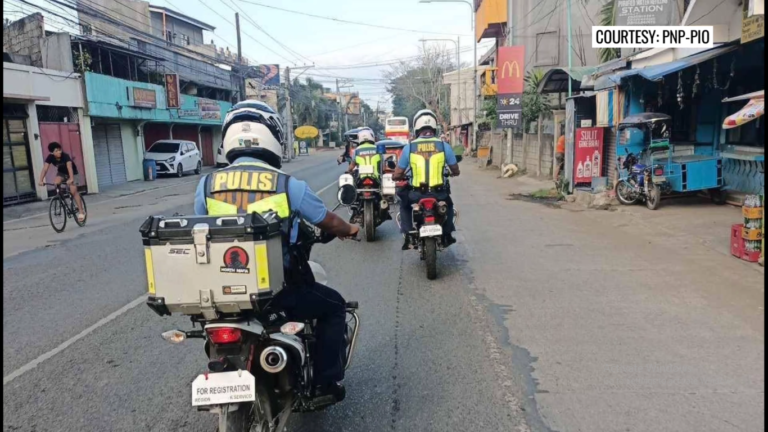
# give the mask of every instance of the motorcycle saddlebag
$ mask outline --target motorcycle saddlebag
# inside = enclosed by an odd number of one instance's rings
[[[207,319],[217,319],[221,313],[236,314],[253,308],[258,300],[267,299],[278,293],[283,287],[284,278],[283,261],[283,246],[281,238],[280,221],[276,216],[263,217],[257,213],[224,217],[198,216],[181,216],[169,218],[161,216],[151,216],[143,223],[140,230],[143,240],[149,296],[148,305],[160,315],[179,313],[186,315],[202,315]]]

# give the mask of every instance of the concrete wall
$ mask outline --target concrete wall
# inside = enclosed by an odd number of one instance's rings
[[[80,108],[84,106],[81,86],[80,75],[3,62],[3,98],[14,98],[32,100],[37,99],[37,104],[44,105],[75,107]]]
[[[181,44],[181,40],[180,35],[185,35],[189,37],[191,45],[204,45],[202,29],[198,27],[170,16],[166,15],[165,24],[165,30],[170,31],[176,34],[176,38],[173,42],[177,44]],[[165,39],[163,31],[163,13],[157,12],[151,12],[150,22],[151,26],[151,33],[156,36]]]
[[[128,181],[138,180],[143,178],[142,166],[144,150],[140,147],[141,141],[137,140],[136,125],[134,122],[120,122],[124,156],[126,167],[126,175]]]
[[[78,12],[78,18],[82,24],[86,24],[91,26],[93,34],[97,34],[125,40],[138,37],[135,32],[128,31],[125,27],[129,26],[142,32],[146,33],[150,33],[151,29],[149,17],[149,2],[126,0],[122,0],[118,2],[113,0],[88,0],[88,6],[96,10],[100,10],[113,17],[116,17],[127,25],[120,27]]]
[[[44,20],[43,15],[39,13],[35,13],[12,23],[3,29],[3,48],[4,52],[21,55],[30,56],[32,66],[45,67],[43,63],[42,42],[45,35],[44,30]]]
[[[44,38],[41,45],[42,49],[42,58],[43,68],[46,68],[59,71],[71,72],[74,71],[71,39],[69,33],[56,33]]]

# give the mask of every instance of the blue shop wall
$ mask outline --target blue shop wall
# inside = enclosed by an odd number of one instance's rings
[[[200,115],[194,115],[195,111],[199,112],[201,98],[187,95],[181,95],[181,109],[168,109],[164,87],[158,85],[125,80],[105,75],[87,72],[85,78],[89,116],[135,120],[162,121],[178,123],[184,123],[220,125],[226,113],[231,107],[231,103],[222,101],[215,101],[219,106],[219,117],[203,119]],[[156,108],[144,108],[135,106],[133,88],[138,88],[155,91]],[[180,111],[185,113],[184,117],[179,117]]]

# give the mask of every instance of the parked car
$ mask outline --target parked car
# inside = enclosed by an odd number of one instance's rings
[[[181,140],[162,140],[154,143],[145,154],[145,159],[155,160],[158,174],[174,174],[180,178],[186,172],[194,171],[195,174],[200,174],[202,169],[202,163],[201,154],[194,142]]]
[[[222,142],[219,147],[217,152],[216,159],[216,167],[219,168],[229,165],[229,163],[225,156],[223,152],[223,142]]]

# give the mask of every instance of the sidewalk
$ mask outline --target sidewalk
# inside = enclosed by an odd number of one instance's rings
[[[663,200],[659,209],[654,211],[649,210],[642,204],[630,206],[611,206],[609,210],[613,213],[627,217],[629,224],[634,226],[639,230],[646,230],[654,235],[665,234],[670,238],[674,238],[681,243],[681,251],[692,246],[702,246],[736,261],[740,261],[753,270],[764,273],[764,268],[757,264],[739,260],[730,254],[730,225],[744,222],[740,208],[732,205],[713,205],[708,197],[690,196]],[[502,179],[498,170],[480,169],[488,174],[500,178],[496,179],[509,194],[529,195],[540,190],[547,190],[554,187],[552,180],[528,176],[513,177],[508,179]],[[598,214],[605,213],[600,210],[588,210],[578,203],[560,202],[557,207],[566,210]],[[476,165],[469,169],[477,170]]]
[[[172,177],[160,177],[153,181],[147,181],[139,180],[112,187],[100,193],[86,195],[86,204],[91,207],[100,203],[113,200],[124,197],[145,193],[151,191],[174,187],[183,184],[194,182],[199,182],[201,177],[197,175],[186,175],[182,178]],[[44,200],[13,206],[3,207],[3,223],[6,223],[47,213],[50,204],[50,200]],[[213,171],[214,167],[204,167],[203,174]]]

